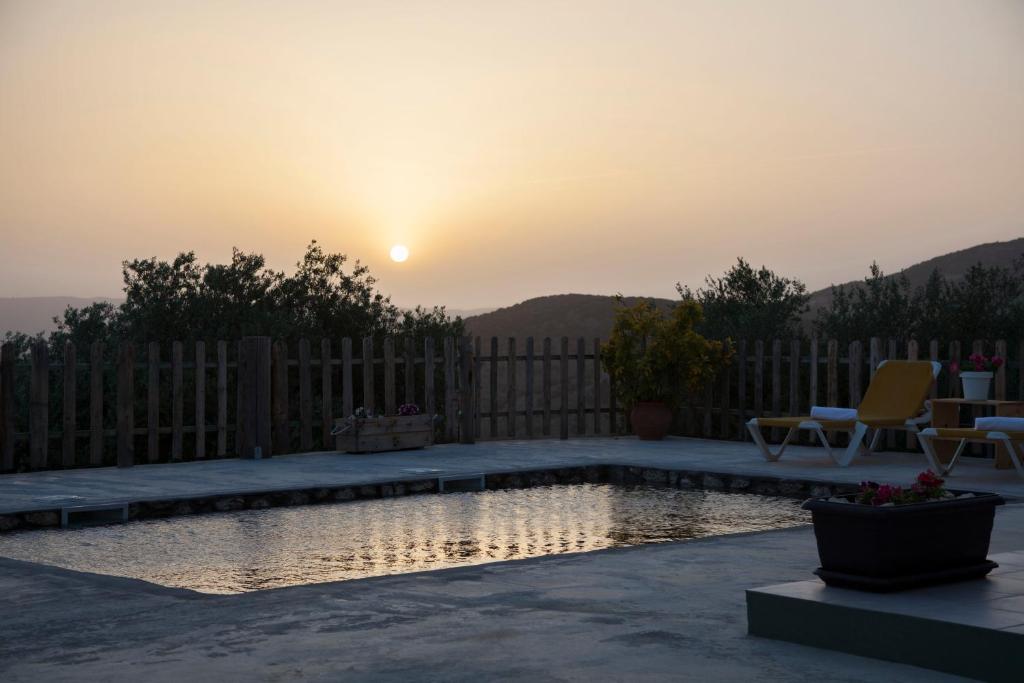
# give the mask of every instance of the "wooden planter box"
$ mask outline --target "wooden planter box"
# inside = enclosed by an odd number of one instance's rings
[[[339,452],[358,453],[370,453],[423,448],[432,444],[433,432],[433,417],[428,415],[414,415],[410,416],[391,416],[368,418],[343,418],[335,420],[336,448]]]
[[[1002,496],[990,493],[978,493],[971,497],[896,506],[880,507],[836,502],[825,499],[810,499],[802,505],[811,512],[821,565],[815,572],[827,585],[878,592],[897,591],[929,585],[982,577],[998,565],[987,559],[995,507],[1004,503]]]

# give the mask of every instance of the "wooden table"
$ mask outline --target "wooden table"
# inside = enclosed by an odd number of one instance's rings
[[[931,426],[937,428],[953,428],[960,427],[960,409],[964,405],[978,407],[999,417],[1024,417],[1024,401],[988,400],[970,400],[959,398],[931,399],[932,417]],[[934,444],[937,456],[943,464],[949,461],[956,449],[957,442],[936,440]],[[1013,466],[1003,444],[995,444],[996,451],[995,466],[999,469],[1008,469]],[[968,426],[973,427],[973,418]]]

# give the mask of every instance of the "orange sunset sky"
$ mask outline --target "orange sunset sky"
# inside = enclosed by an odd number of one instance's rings
[[[1017,0],[754,1],[690,0],[458,2],[304,2],[0,0],[0,296],[61,295],[118,296],[121,259],[196,251],[203,260],[227,260],[232,246],[264,253],[275,268],[290,268],[311,238],[366,263],[398,305],[499,306],[542,294],[577,292],[673,295],[675,281],[697,285],[706,273],[721,273],[739,254],[817,287],[862,276],[873,259],[888,271],[953,249],[1024,235],[1024,2]],[[409,246],[410,258],[399,265],[387,257],[396,242]]]

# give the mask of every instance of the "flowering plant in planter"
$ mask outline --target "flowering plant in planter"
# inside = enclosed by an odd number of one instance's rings
[[[949,365],[952,372],[966,371],[971,372],[995,372],[1005,364],[1005,359],[998,355],[994,355],[989,357],[979,353],[974,353],[967,357],[967,363],[962,367],[954,361]]]
[[[930,469],[918,474],[914,483],[908,488],[868,481],[861,483],[861,488],[855,499],[856,503],[874,506],[903,505],[951,498],[955,496],[944,488],[944,480],[936,475]]]
[[[420,410],[416,404],[410,403],[399,405],[398,411],[398,415],[403,416],[411,416],[420,414]]]

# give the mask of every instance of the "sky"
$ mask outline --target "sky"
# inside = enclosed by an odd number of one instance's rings
[[[432,1],[312,2],[0,0],[0,296],[118,296],[122,260],[195,251],[203,261],[227,262],[233,247],[263,253],[274,268],[290,270],[311,240],[366,264],[399,306],[500,307],[535,296],[567,292],[673,296],[676,282],[693,285],[728,268],[738,255],[802,280],[812,289],[864,276],[873,260],[889,272],[950,250],[1024,236],[1024,3],[1020,0],[812,0]],[[395,243],[408,246],[409,260],[395,264],[387,255]]]

